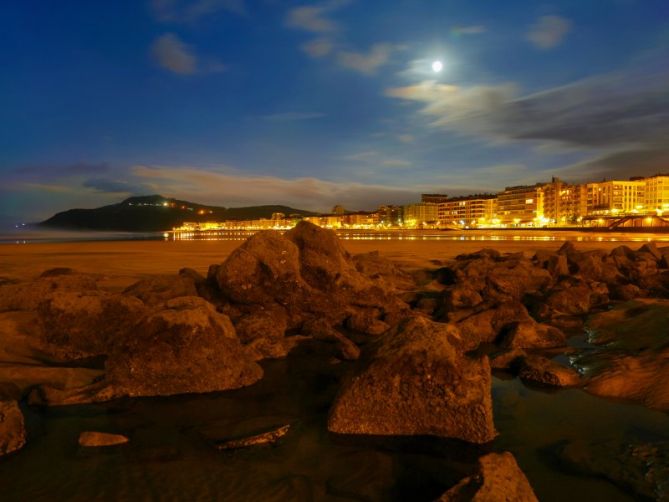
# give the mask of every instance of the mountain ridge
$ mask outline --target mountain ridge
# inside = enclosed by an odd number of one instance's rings
[[[231,208],[197,203],[154,194],[155,195],[134,196],[117,203],[90,209],[75,208],[59,212],[37,224],[44,227],[67,229],[118,231],[138,231],[145,232],[170,230],[186,221],[195,222],[268,218],[274,213],[280,212],[287,215],[308,216],[317,213],[281,205],[265,205]]]

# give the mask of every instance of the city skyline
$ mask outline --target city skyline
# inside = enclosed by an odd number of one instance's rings
[[[236,0],[157,0],[96,5],[78,1],[53,10],[47,2],[6,2],[0,7],[8,49],[3,56],[4,77],[0,81],[4,118],[0,146],[0,221],[35,220],[71,207],[90,207],[144,192],[233,206],[279,203],[321,211],[337,203],[368,210],[388,199],[407,204],[416,193],[444,190],[453,195],[482,192],[557,176],[573,181],[652,174],[669,170],[669,151],[663,143],[669,131],[668,73],[661,64],[669,53],[668,5],[661,1],[610,0],[606,10],[573,0],[545,6],[522,0],[483,7],[464,2],[386,2],[333,0],[283,3]]]

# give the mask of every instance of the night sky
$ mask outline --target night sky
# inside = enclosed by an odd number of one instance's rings
[[[559,177],[573,181],[669,172],[669,2],[662,0],[447,1],[333,0],[321,2],[292,2],[273,0],[201,0],[105,1],[5,0],[0,3],[0,221],[37,220],[69,207],[93,207],[118,201],[132,194],[156,194],[227,206],[278,203],[322,211],[339,202],[351,209],[371,209],[381,203],[408,203],[424,191],[457,194],[499,190],[505,186]],[[442,72],[432,71],[433,61],[443,61]]]

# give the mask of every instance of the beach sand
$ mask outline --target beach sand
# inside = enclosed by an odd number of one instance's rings
[[[23,280],[35,277],[45,270],[56,267],[69,267],[82,272],[107,274],[116,277],[120,284],[141,277],[154,274],[175,273],[183,267],[190,267],[205,275],[209,265],[221,263],[235,248],[242,244],[243,240],[220,240],[216,241],[195,240],[191,241],[97,241],[54,243],[0,244],[0,277]],[[432,260],[452,259],[459,254],[474,252],[486,247],[493,248],[501,252],[533,251],[539,249],[556,250],[563,244],[563,240],[541,241],[537,240],[467,241],[437,240],[341,240],[343,246],[352,254],[376,251],[406,267],[420,268],[437,266]],[[576,243],[578,250],[611,249],[625,243],[635,249],[641,246],[640,242],[605,242],[589,241]]]

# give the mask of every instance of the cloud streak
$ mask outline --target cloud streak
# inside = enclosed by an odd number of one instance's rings
[[[393,45],[385,43],[379,43],[373,45],[367,53],[348,51],[340,51],[337,55],[337,61],[339,65],[345,68],[353,70],[366,75],[373,75],[382,66],[388,62],[393,51],[395,49]]]
[[[543,50],[551,49],[560,45],[571,28],[571,23],[568,19],[558,16],[553,15],[549,16],[544,16],[538,19],[531,27],[527,35],[527,39],[537,48]]]

